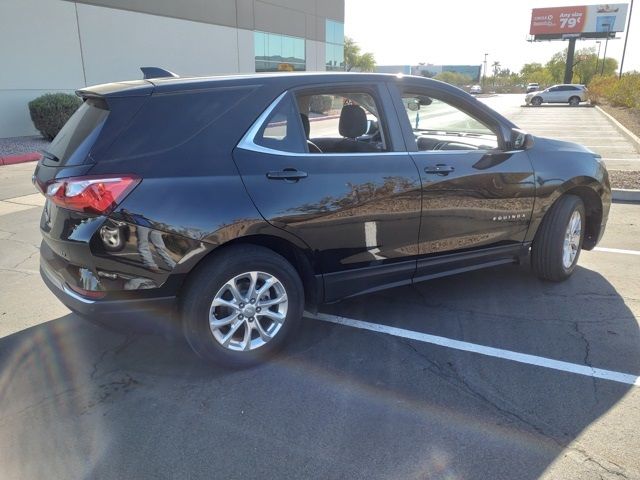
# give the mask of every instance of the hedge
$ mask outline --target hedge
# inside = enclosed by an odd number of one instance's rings
[[[593,103],[601,103],[605,101],[613,106],[620,107],[625,107],[635,109],[640,109],[640,73],[628,73],[623,75],[619,80],[617,77],[596,77],[588,86],[591,99]]]
[[[52,93],[45,94],[31,101],[28,105],[31,118],[36,129],[48,140],[52,140],[62,128],[68,120],[82,103],[82,100],[75,95],[63,93]]]
[[[315,113],[322,114],[326,114],[332,107],[332,102],[333,98],[329,95],[315,95],[311,98],[310,105],[310,111]]]

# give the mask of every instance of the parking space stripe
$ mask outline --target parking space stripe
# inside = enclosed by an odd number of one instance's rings
[[[640,251],[636,250],[619,249],[613,248],[599,247],[597,247],[593,250],[602,252],[613,253],[632,255],[640,255]]]
[[[533,355],[471,343],[439,336],[378,324],[322,313],[315,314],[305,313],[306,317],[318,320],[370,331],[421,342],[487,356],[550,369],[636,386],[640,386],[640,378],[634,375],[597,368],[584,365],[571,363]]]

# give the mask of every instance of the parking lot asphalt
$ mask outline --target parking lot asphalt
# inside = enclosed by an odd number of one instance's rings
[[[281,356],[262,366],[236,372],[201,363],[180,340],[102,328],[72,315],[50,294],[37,275],[41,197],[33,194],[30,178],[33,166],[17,165],[0,168],[0,477],[11,479],[52,478],[283,478],[576,479],[640,478],[640,396],[637,384],[640,373],[640,205],[614,203],[604,239],[596,251],[582,253],[576,274],[563,284],[543,283],[531,275],[528,265],[500,267],[373,294],[323,307],[319,316],[308,315],[298,336]],[[512,99],[488,99],[506,106]]]
[[[614,123],[597,109],[587,104],[582,104],[578,107],[572,107],[562,104],[545,104],[539,107],[523,107],[524,101],[524,94],[510,94],[480,99],[504,115],[526,131],[536,135],[579,143],[584,145],[602,156],[608,168],[618,170],[640,170],[640,147],[619,130]]]

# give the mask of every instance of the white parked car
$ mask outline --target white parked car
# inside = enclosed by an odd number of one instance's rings
[[[481,94],[482,92],[482,87],[479,85],[472,85],[470,89],[470,94]]]
[[[531,92],[526,95],[525,100],[527,105],[539,106],[543,103],[568,103],[574,107],[588,100],[588,92],[585,85],[573,84],[562,84],[555,85],[544,90]]]
[[[526,93],[535,92],[533,91],[538,91],[540,88],[539,84],[534,82],[530,82],[532,83],[528,83],[526,89]]]

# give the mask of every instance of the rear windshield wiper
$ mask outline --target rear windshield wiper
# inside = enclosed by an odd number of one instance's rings
[[[41,152],[45,158],[59,163],[60,161],[60,159],[55,155],[47,151],[43,150],[41,150]]]

